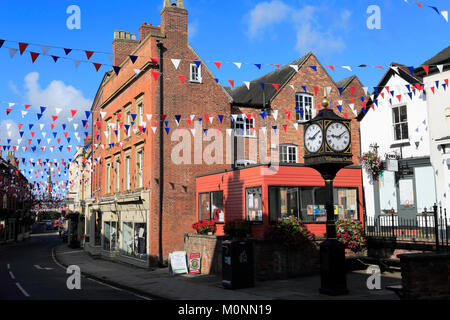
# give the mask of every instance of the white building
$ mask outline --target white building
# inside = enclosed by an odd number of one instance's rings
[[[450,76],[450,46],[449,46],[430,59],[424,62],[421,67],[417,68],[415,74],[423,76],[423,80],[427,89],[427,107],[429,123],[430,155],[432,166],[434,171],[436,194],[436,202],[439,206],[448,211],[450,207],[450,109],[450,89],[448,88]],[[423,67],[428,65],[428,75]]]
[[[363,169],[363,183],[366,213],[367,217],[376,217],[391,213],[397,213],[399,217],[412,218],[426,210],[430,211],[436,200],[435,184],[432,164],[430,160],[429,125],[427,107],[427,95],[421,86],[422,79],[412,75],[408,67],[393,63],[375,88],[372,98],[373,104],[368,103],[368,109],[359,115],[361,135],[361,154],[376,149],[380,157],[384,162],[384,169],[376,181]],[[397,168],[387,168],[386,159],[396,159],[389,164],[397,164]]]

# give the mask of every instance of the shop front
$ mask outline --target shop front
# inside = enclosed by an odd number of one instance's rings
[[[252,224],[252,237],[262,237],[271,224],[275,223],[277,219],[289,216],[295,216],[308,225],[308,229],[317,236],[323,236],[325,232],[326,214],[325,210],[326,196],[325,184],[320,174],[315,170],[300,164],[289,164],[271,168],[266,165],[258,165],[197,176],[196,180],[198,220],[215,219],[217,227],[216,235],[223,235],[223,227],[226,222],[238,219],[244,219]],[[350,218],[363,222],[363,211],[361,169],[357,166],[350,166],[340,171],[334,181],[334,211],[336,219]]]

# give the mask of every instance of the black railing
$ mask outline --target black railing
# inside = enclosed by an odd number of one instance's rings
[[[365,222],[365,235],[369,238],[392,238],[398,241],[429,243],[435,244],[437,251],[442,247],[448,248],[450,233],[450,217],[447,217],[446,209],[434,205],[431,212],[424,211],[421,215],[417,215],[413,218],[402,217],[397,214],[383,214],[376,217],[366,217]]]

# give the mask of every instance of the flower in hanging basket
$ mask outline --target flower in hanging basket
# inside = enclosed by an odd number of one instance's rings
[[[378,153],[376,152],[368,151],[370,152],[363,153],[359,158],[360,162],[364,169],[365,169],[375,178],[377,178],[380,174],[382,167],[382,162],[378,155]]]

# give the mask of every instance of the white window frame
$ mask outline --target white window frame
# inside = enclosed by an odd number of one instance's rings
[[[198,68],[197,65],[195,63],[191,63],[190,66],[190,82],[202,83],[202,71],[201,64]]]
[[[115,192],[119,193],[120,191],[120,158],[116,158],[115,161],[115,178],[116,182],[115,187]]]
[[[238,115],[235,120],[234,123],[234,134],[235,136],[244,137],[256,137],[255,119],[251,116],[250,121],[246,116],[242,115]],[[239,127],[243,127],[243,131],[241,135],[241,128],[237,128],[239,124]],[[252,134],[252,128],[254,129]]]
[[[296,118],[297,122],[305,122],[311,120],[315,115],[314,100],[314,96],[308,93],[298,92],[295,94],[295,98],[296,108],[298,107],[298,109],[303,109],[303,119],[300,118],[300,113],[296,112]],[[304,101],[305,97],[309,98],[311,99],[311,103],[309,106],[305,106],[305,102]]]
[[[284,144],[280,145],[280,163],[298,163],[298,156],[297,158],[298,153],[298,149],[296,145],[290,144]],[[295,157],[294,161],[292,161],[289,159],[292,152]],[[283,152],[283,149],[287,150],[285,151],[287,152]]]
[[[111,163],[107,163],[106,166],[107,170],[106,175],[107,175],[106,180],[107,187],[106,188],[107,194],[111,194]]]
[[[131,190],[131,155],[129,154],[128,153],[125,157],[126,176],[126,189],[127,191]]]
[[[392,115],[392,134],[393,140],[395,143],[399,143],[409,141],[410,133],[409,135],[408,115],[408,109],[406,104],[398,104],[400,105],[395,105],[391,107]],[[398,125],[404,124],[405,122],[407,126],[407,138],[396,139],[395,126]],[[394,109],[397,109],[402,107],[405,107],[406,111],[406,121],[400,121],[400,113],[399,116],[399,122],[394,122],[395,120],[394,113]],[[401,127],[400,125],[400,130],[402,130]]]
[[[137,151],[137,165],[136,169],[137,173],[137,188],[143,188],[143,149],[141,149]]]

